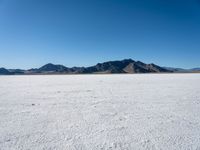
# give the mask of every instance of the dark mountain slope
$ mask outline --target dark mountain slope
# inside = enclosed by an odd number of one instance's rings
[[[12,73],[8,71],[8,70],[4,68],[0,68],[0,75],[11,75]]]
[[[83,73],[126,73],[123,69],[131,63],[132,63],[136,62],[130,59],[124,59],[126,60],[118,61],[111,61],[102,63],[98,63],[97,65],[86,68],[85,69]]]
[[[124,59],[126,60],[118,61],[111,61],[102,63],[98,63],[97,65],[89,67],[84,69],[82,73],[151,73],[168,72],[173,72],[171,71],[161,67],[154,64],[146,64],[142,62],[138,61],[135,61],[131,59]]]

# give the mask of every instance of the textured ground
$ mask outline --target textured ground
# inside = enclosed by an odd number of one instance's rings
[[[193,150],[200,149],[200,74],[149,74],[141,75],[81,75],[21,76],[0,76],[0,149],[3,150],[47,150],[55,149],[60,150],[93,150],[106,149],[127,150],[140,149],[189,150]]]

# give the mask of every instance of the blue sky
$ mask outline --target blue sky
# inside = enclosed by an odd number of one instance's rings
[[[182,67],[187,68],[200,67],[200,0],[0,0],[0,67],[13,68],[25,68],[23,69],[38,67],[47,63],[63,64],[67,66],[89,66],[101,62],[109,60],[118,60],[126,58],[130,58],[148,63],[152,62],[162,66]]]

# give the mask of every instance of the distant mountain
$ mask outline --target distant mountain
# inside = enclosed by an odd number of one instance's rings
[[[57,65],[50,63],[47,64],[39,68],[30,69],[28,70],[14,69],[10,69],[8,70],[4,68],[0,68],[0,75],[19,74],[102,74],[109,73],[107,74],[120,73],[130,73],[128,74],[135,73],[163,73],[182,72],[200,72],[200,68],[195,68],[190,70],[178,68],[165,67],[161,67],[152,63],[151,64],[147,64],[140,61],[135,61],[131,59],[123,59],[125,60],[117,61],[110,61],[96,64],[96,65],[88,67],[75,67],[69,68],[63,65]]]
[[[119,61],[111,61],[102,63],[98,63],[97,65],[85,68],[83,71],[83,73],[126,73],[125,69],[124,71],[123,69],[131,63],[134,62],[133,60],[129,59],[125,60]]]
[[[172,71],[176,73],[189,73],[196,72],[200,72],[200,68],[198,68],[186,69],[180,68],[166,67],[162,67],[168,70]]]
[[[25,74],[41,74],[39,73],[43,74],[56,73],[60,73],[65,72],[69,69],[68,68],[62,65],[55,65],[51,63],[49,63],[39,68],[31,69],[30,69],[25,72]]]
[[[192,71],[200,71],[200,68],[191,68],[193,69],[189,69]]]
[[[42,73],[46,74],[57,73],[76,74],[81,74],[100,73],[150,73],[169,72],[173,72],[171,71],[161,67],[154,64],[146,64],[142,62],[138,61],[135,61],[131,59],[124,59],[126,60],[118,61],[110,61],[102,63],[99,63],[94,66],[86,67],[77,67],[69,68],[62,65],[55,65],[50,63],[43,66],[37,69],[31,69],[27,72],[25,73],[34,74]]]
[[[0,68],[0,75],[11,75],[12,73],[8,71],[8,70],[4,68]]]
[[[70,69],[62,65],[55,65],[50,63],[48,64],[47,64],[39,68],[37,71],[42,72],[66,72],[70,71]]]
[[[177,68],[169,67],[162,67],[173,72],[184,73],[190,72],[190,70],[181,68]]]
[[[142,62],[138,61],[135,61],[131,59],[124,59],[126,60],[118,61],[111,61],[102,63],[98,63],[97,65],[91,67],[85,68],[83,73],[149,73],[168,72],[172,72],[166,69],[153,64],[146,64]]]
[[[24,74],[25,70],[19,69],[8,69],[8,71],[12,74],[16,74],[21,75],[19,74]]]

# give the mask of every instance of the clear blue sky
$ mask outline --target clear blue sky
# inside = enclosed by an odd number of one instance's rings
[[[49,62],[59,64],[63,64],[67,66],[89,66],[101,62],[109,60],[117,60],[126,58],[130,58],[148,63],[152,62],[162,66],[182,67],[187,68],[200,67],[200,0],[0,0],[0,67],[13,68],[27,68],[38,67]]]

